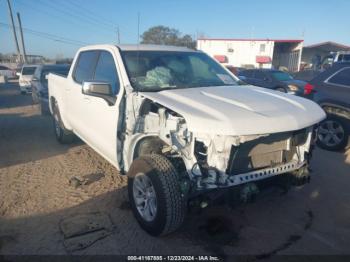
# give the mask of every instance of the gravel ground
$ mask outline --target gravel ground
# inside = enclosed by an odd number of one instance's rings
[[[255,255],[252,260],[272,257],[277,254],[350,254],[350,195],[349,191],[350,175],[350,150],[343,153],[328,152],[317,149],[312,162],[313,173],[311,183],[291,190],[286,195],[276,188],[263,193],[260,198],[254,203],[232,209],[226,206],[210,207],[201,212],[188,215],[185,224],[178,232],[162,238],[155,238],[148,235],[140,229],[130,210],[126,192],[126,178],[118,175],[118,171],[81,141],[68,146],[59,145],[55,140],[50,117],[40,116],[38,108],[31,104],[31,97],[20,95],[17,83],[12,83],[5,86],[0,84],[0,254],[154,254],[206,254],[219,255],[223,257],[234,254],[244,254]],[[92,234],[87,236],[89,245],[78,250],[71,250],[67,245],[60,224],[67,219],[73,219],[77,215],[83,216],[89,215],[91,220],[97,219],[100,214],[108,217],[112,225],[107,234],[97,241]],[[75,177],[84,181],[84,185],[76,186],[71,180]]]

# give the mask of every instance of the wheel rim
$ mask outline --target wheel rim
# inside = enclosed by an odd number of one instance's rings
[[[155,190],[151,181],[150,178],[143,173],[138,173],[133,180],[133,192],[134,202],[137,209],[142,218],[147,221],[150,222],[154,220],[156,216],[157,212],[157,200]]]
[[[344,129],[340,123],[332,120],[327,120],[323,122],[322,122],[318,130],[318,138],[320,142],[329,147],[333,147],[336,146],[342,142],[344,138],[345,134],[345,133]]]

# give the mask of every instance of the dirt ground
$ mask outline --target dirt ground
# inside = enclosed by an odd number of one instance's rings
[[[59,145],[54,138],[51,118],[40,116],[38,108],[32,105],[30,95],[22,96],[16,83],[0,85],[0,254],[143,254],[159,255],[164,254],[210,254],[225,257],[234,254],[245,254],[254,255],[253,260],[270,258],[278,254],[350,254],[350,150],[344,153],[329,152],[317,149],[312,160],[312,179],[310,184],[290,190],[287,194],[282,194],[278,188],[262,193],[259,199],[254,203],[232,209],[226,206],[210,207],[201,212],[188,215],[185,223],[179,231],[166,237],[154,238],[142,231],[136,222],[129,207],[126,191],[126,178],[118,175],[118,171],[81,141],[68,146]],[[109,219],[112,227],[108,227],[107,233],[100,239],[92,234],[87,236],[88,246],[71,250],[62,231],[61,223],[67,219],[73,219],[77,215],[89,215],[92,221],[102,214]],[[78,186],[74,181],[74,177],[84,181],[83,185]]]

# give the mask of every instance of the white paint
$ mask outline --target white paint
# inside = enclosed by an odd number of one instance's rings
[[[184,117],[191,132],[206,133],[218,135],[245,136],[249,135],[268,134],[301,129],[316,124],[325,118],[325,113],[318,105],[309,100],[275,91],[265,89],[251,86],[224,86],[222,87],[212,87],[170,90],[158,92],[140,92],[141,95],[155,101],[160,104],[177,112]]]

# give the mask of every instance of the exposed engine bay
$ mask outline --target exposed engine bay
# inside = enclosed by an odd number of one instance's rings
[[[212,135],[204,129],[202,133],[188,131],[186,120],[179,114],[153,101],[134,95],[132,106],[139,105],[138,107],[126,110],[133,113],[128,115],[125,149],[129,148],[126,153],[124,158],[126,170],[134,159],[144,154],[158,153],[164,155],[169,159],[180,164],[183,171],[192,183],[196,191],[219,188],[224,188],[260,180],[281,174],[295,171],[306,166],[311,155],[310,146],[312,140],[313,126],[295,131],[268,134],[239,136],[232,136]]]

